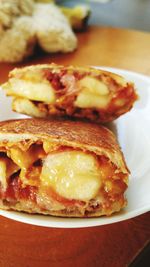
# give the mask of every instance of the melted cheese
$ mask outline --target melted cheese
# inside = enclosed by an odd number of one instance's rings
[[[110,101],[109,90],[107,86],[102,82],[95,78],[89,77],[85,77],[79,82],[79,86],[81,90],[79,93],[75,102],[75,106],[79,107],[80,108],[106,108],[108,104]]]
[[[5,87],[7,94],[10,95],[22,97],[32,100],[36,101],[40,101],[45,102],[50,104],[55,102],[55,94],[53,89],[49,82],[45,80],[42,80],[42,82],[32,81],[20,79],[11,78],[9,82]]]
[[[32,167],[29,171],[27,169],[23,168],[22,168],[19,176],[22,182],[23,186],[29,185],[32,186],[39,186],[39,180],[41,169],[41,167],[39,166],[34,167],[36,166]]]
[[[4,159],[0,159],[0,182],[2,186],[3,190],[5,190],[7,186],[6,175],[6,163]]]
[[[43,144],[43,148],[45,152],[45,153],[49,153],[49,152],[57,150],[59,146],[58,144],[53,144],[52,142],[48,141],[44,141]]]
[[[19,170],[19,167],[10,159],[5,157],[1,157],[0,160],[0,182],[4,191],[6,190],[7,186],[7,178],[11,176],[11,175]]]
[[[23,151],[19,148],[15,147],[16,148],[11,148],[8,153],[8,155],[13,161],[15,163],[21,168],[27,169],[28,168],[37,160],[42,157],[45,156],[45,153],[42,147],[40,146],[31,146],[28,151]]]
[[[25,169],[29,167],[35,160],[35,159],[34,155],[33,155],[27,151],[28,152],[25,152],[18,148],[11,148],[8,155],[10,155],[10,156],[13,161],[14,162],[21,168],[25,168]]]
[[[60,152],[53,154],[49,154],[45,160],[40,177],[42,185],[46,186],[51,187],[60,195],[66,198],[71,199],[83,200],[84,201],[89,200],[95,197],[101,185],[100,173],[96,159],[91,155],[82,152],[76,151],[69,151],[65,152]]]

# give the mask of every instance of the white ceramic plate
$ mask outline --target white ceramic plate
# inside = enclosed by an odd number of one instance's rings
[[[10,211],[0,211],[0,215],[22,222],[40,226],[66,228],[74,228],[104,225],[129,219],[146,212],[150,210],[150,78],[140,74],[128,71],[111,68],[103,67],[101,68],[120,74],[130,81],[135,83],[140,99],[134,106],[134,108],[128,113],[115,121],[111,126],[118,138],[118,140],[125,156],[127,164],[131,172],[129,187],[126,193],[128,201],[128,206],[121,212],[110,217],[90,218],[85,218],[81,219],[75,218],[62,218],[40,215],[30,215],[28,214]],[[11,111],[11,99],[5,96],[1,89],[0,92],[0,104],[1,108],[0,115],[0,120],[19,118],[23,118],[27,116],[19,115]]]

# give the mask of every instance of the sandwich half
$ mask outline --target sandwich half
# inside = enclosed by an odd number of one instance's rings
[[[66,116],[85,119],[101,123],[110,122],[131,109],[137,97],[133,83],[128,82],[122,77],[112,73],[92,68],[66,67],[53,64],[48,65],[38,65],[15,69],[10,72],[8,82],[2,86],[5,89],[8,96],[13,96],[13,102],[12,107],[14,111],[35,117]]]
[[[127,203],[124,193],[127,188],[129,172],[126,166],[123,155],[112,132],[106,128],[101,126],[79,121],[59,120],[24,119],[19,120],[0,122],[0,209],[23,211],[25,212],[67,217],[94,217],[104,215],[109,215],[125,207]]]

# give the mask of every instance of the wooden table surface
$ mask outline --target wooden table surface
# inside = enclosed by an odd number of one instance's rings
[[[17,222],[1,217],[0,218],[0,267],[30,267],[34,266],[39,267],[43,266],[60,267],[72,267],[76,266],[81,267],[127,267],[135,257],[146,245],[150,240],[150,212],[132,219],[115,224],[91,228],[75,229],[61,229],[38,227]],[[116,67],[135,71],[150,75],[150,34],[141,32],[92,26],[87,32],[78,34],[79,43],[79,47],[76,52],[66,55],[40,55],[25,64],[31,64],[52,62],[64,64],[87,65],[96,65]],[[0,64],[0,82],[4,82],[7,79],[8,71],[18,65]]]

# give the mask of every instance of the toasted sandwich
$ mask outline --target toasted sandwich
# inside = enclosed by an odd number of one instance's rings
[[[6,210],[24,211],[25,212],[67,217],[95,217],[103,215],[110,215],[126,206],[127,202],[124,194],[128,186],[128,181],[129,171],[125,163],[123,155],[112,132],[106,128],[98,125],[80,121],[33,119],[24,119],[20,120],[16,120],[0,122],[0,208]]]
[[[133,84],[127,81],[121,76],[102,70],[93,68],[67,67],[51,64],[49,65],[38,65],[15,69],[10,72],[8,82],[2,86],[5,89],[8,96],[13,96],[13,102],[12,107],[14,111],[36,117],[43,117],[47,118],[53,116],[63,117],[63,116],[86,119],[89,120],[102,123],[109,122],[130,110],[137,99],[137,95]]]

